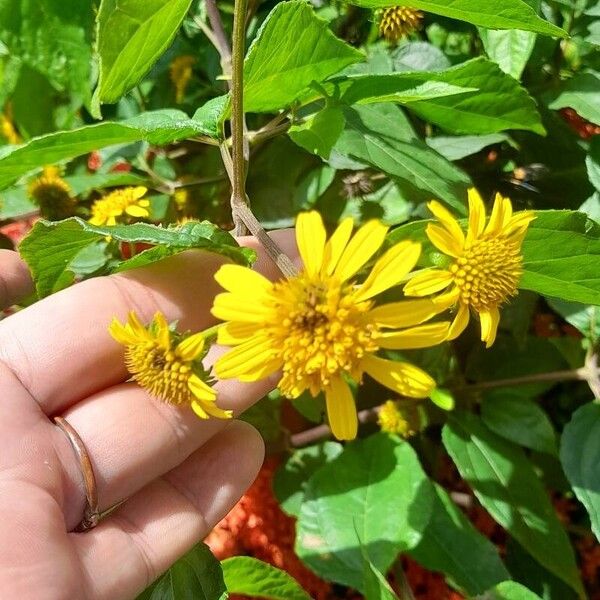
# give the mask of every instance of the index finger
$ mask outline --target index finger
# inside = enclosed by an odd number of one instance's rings
[[[0,358],[15,374],[48,415],[56,414],[96,392],[125,380],[127,375],[123,359],[123,348],[110,337],[107,327],[114,316],[124,321],[129,310],[135,310],[142,321],[149,321],[156,311],[161,311],[169,321],[178,320],[180,330],[201,330],[215,323],[210,311],[214,296],[221,290],[212,276],[225,261],[222,257],[199,251],[188,251],[158,263],[126,273],[91,279],[55,294],[0,322]],[[253,238],[243,238],[239,243],[257,249],[258,257],[255,268],[274,280],[282,275]],[[282,231],[273,234],[284,251],[293,255],[297,254],[292,232]]]

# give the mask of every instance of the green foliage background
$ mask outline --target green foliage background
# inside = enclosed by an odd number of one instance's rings
[[[573,547],[577,535],[600,535],[600,388],[597,365],[600,293],[600,137],[590,135],[600,123],[600,11],[595,0],[406,0],[403,5],[424,11],[423,27],[393,45],[378,38],[374,9],[389,7],[388,0],[316,1],[253,2],[248,19],[244,88],[250,162],[246,184],[253,211],[266,229],[290,226],[299,210],[319,209],[329,227],[348,214],[358,223],[376,217],[393,227],[389,241],[411,237],[424,242],[424,264],[436,264],[437,256],[424,237],[425,202],[435,197],[464,218],[467,188],[476,186],[488,200],[496,190],[511,198],[515,208],[538,211],[523,246],[525,270],[519,296],[503,311],[498,341],[486,352],[472,328],[456,344],[405,353],[452,393],[451,412],[429,403],[418,434],[409,441],[364,426],[359,439],[346,445],[318,440],[290,451],[275,480],[275,491],[284,511],[298,518],[296,552],[306,565],[325,580],[357,588],[368,600],[397,598],[384,576],[403,553],[441,574],[465,596],[513,600],[586,598]],[[76,213],[64,222],[39,221],[19,248],[35,278],[38,299],[85,278],[142,266],[193,247],[220,253],[241,264],[251,264],[254,254],[237,246],[230,230],[229,183],[219,147],[229,144],[228,56],[205,35],[211,28],[204,3],[193,0],[0,0],[0,102],[22,141],[0,147],[0,219],[7,224],[37,212],[26,187],[44,165],[60,164],[78,202]],[[309,597],[290,576],[247,556],[218,563],[200,544],[140,597],[225,599],[230,592],[285,600]],[[97,228],[87,223],[91,203],[107,190],[124,185],[144,185],[150,189],[151,213],[147,222]],[[505,557],[478,532],[455,502],[451,487],[439,474],[450,461],[481,504],[506,533],[509,550]],[[247,416],[272,444],[288,438],[275,399],[266,397]],[[169,65],[179,56],[193,56],[192,74],[179,103]],[[570,532],[559,519],[550,498],[562,496],[579,501]],[[384,390],[368,384],[356,399],[361,410],[386,401]],[[322,419],[321,408],[300,399],[294,403],[309,427]],[[218,4],[227,36],[231,33],[233,4],[226,0]],[[121,251],[141,243],[153,246],[131,257]],[[184,208],[174,200],[181,190],[186,192]],[[202,220],[176,225],[181,216]],[[89,168],[93,151],[99,166]],[[551,322],[550,334],[540,324]]]

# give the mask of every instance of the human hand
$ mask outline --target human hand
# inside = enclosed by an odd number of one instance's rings
[[[228,512],[254,479],[263,460],[263,444],[257,432],[246,423],[198,419],[189,408],[181,409],[153,399],[135,383],[127,382],[122,347],[109,336],[107,328],[113,316],[124,319],[131,308],[147,323],[158,309],[170,320],[179,320],[179,331],[204,329],[215,322],[209,311],[218,287],[212,275],[223,261],[218,256],[192,251],[132,272],[89,280],[54,295],[0,322],[0,594],[1,598],[40,599],[131,599],[205,535]],[[101,512],[128,498],[94,529],[80,533],[72,532],[81,520],[86,501],[81,467],[66,435],[51,422],[56,415],[62,415],[81,437],[93,464]],[[240,412],[264,395],[275,382],[265,380],[250,385],[229,381],[217,384],[219,406]],[[0,258],[4,287],[0,286],[0,302],[7,306],[27,292],[30,285],[25,267],[16,254],[6,251]],[[277,277],[275,266],[260,255],[256,267],[268,276]],[[285,248],[294,245],[290,235],[283,231],[277,239]],[[250,238],[244,242],[260,251]]]

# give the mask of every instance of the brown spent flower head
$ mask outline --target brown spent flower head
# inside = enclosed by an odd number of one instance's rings
[[[175,87],[176,97],[176,102],[179,104],[183,102],[186,90],[193,74],[193,65],[196,61],[195,57],[190,55],[183,55],[175,58],[171,63],[169,67],[169,73],[171,81]]]
[[[30,183],[28,192],[30,196],[40,208],[40,214],[45,218],[52,220],[59,220],[67,218],[74,215],[76,204],[76,200],[72,195],[72,191],[69,185],[61,178],[59,169],[55,166],[47,166],[43,168],[42,174]]]
[[[417,30],[420,26],[424,14],[420,11],[412,8],[401,6],[393,6],[385,9],[381,9],[376,13],[379,18],[379,32],[382,37],[391,42],[395,42]]]

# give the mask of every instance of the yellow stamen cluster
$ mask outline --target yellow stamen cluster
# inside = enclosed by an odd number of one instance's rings
[[[390,42],[396,42],[400,39],[416,31],[420,26],[424,14],[420,11],[412,8],[401,6],[394,6],[385,9],[381,9],[378,13],[379,21],[379,29],[380,35]]]
[[[45,166],[41,175],[30,183],[28,191],[30,196],[35,202],[39,206],[41,215],[50,220],[59,220],[70,217],[75,213],[76,201],[72,194],[71,188],[60,176],[60,172],[58,168],[54,166]]]
[[[378,424],[382,432],[392,433],[400,436],[406,438],[413,436],[416,432],[414,428],[397,401],[387,400],[380,408],[378,414]]]
[[[337,439],[354,439],[357,431],[357,414],[350,382],[360,383],[365,373],[398,394],[422,399],[431,394],[436,384],[429,375],[409,363],[389,360],[376,354],[383,349],[396,350],[427,347],[443,342],[448,335],[449,322],[425,323],[441,311],[431,300],[412,300],[378,305],[377,296],[402,282],[415,265],[420,255],[420,245],[407,241],[394,245],[380,255],[364,279],[359,273],[383,245],[388,228],[376,220],[367,222],[354,235],[352,218],[343,220],[328,240],[323,221],[317,212],[299,214],[296,226],[296,239],[304,267],[297,275],[274,283],[250,269],[235,265],[223,265],[214,277],[226,291],[216,296],[212,313],[226,322],[219,328],[218,343],[235,347],[217,360],[214,371],[221,378],[237,378],[243,381],[256,381],[281,370],[283,374],[277,386],[285,396],[295,398],[307,390],[314,396],[324,391],[330,426]]]
[[[514,212],[510,200],[497,194],[488,220],[485,206],[477,190],[473,188],[468,191],[469,210],[468,225],[466,232],[448,210],[437,201],[430,202],[428,206],[439,222],[427,225],[426,232],[433,245],[452,259],[447,269],[427,269],[411,278],[403,290],[410,296],[427,296],[445,291],[434,300],[442,309],[458,305],[455,318],[450,328],[449,339],[454,339],[463,332],[469,321],[470,310],[474,310],[479,316],[481,325],[481,338],[489,348],[495,341],[500,317],[499,308],[517,293],[519,281],[523,272],[521,247],[530,224],[536,217],[532,211]]]
[[[520,248],[510,243],[505,239],[499,237],[495,239],[484,239],[476,241],[471,246],[466,248],[463,254],[449,269],[454,277],[454,282],[459,291],[459,301],[470,305],[476,310],[483,310],[490,307],[503,304],[509,298],[517,293],[517,286],[522,274],[522,258],[519,252]]]
[[[140,186],[117,189],[111,192],[100,199],[94,202],[91,208],[91,217],[89,222],[94,225],[107,225],[111,226],[116,224],[118,218],[127,215],[138,218],[144,218],[149,216],[149,211],[150,201],[142,197],[147,193],[147,188]]]
[[[193,74],[193,65],[196,61],[195,57],[190,55],[183,55],[175,58],[171,63],[169,69],[170,78],[175,87],[177,103],[182,103],[185,97],[185,92]]]
[[[332,278],[326,286],[319,282],[312,282],[307,276],[301,276],[296,279],[278,283],[274,287],[274,298],[281,298],[274,306],[276,318],[268,334],[275,345],[282,348],[283,374],[279,387],[284,395],[294,397],[307,388],[315,395],[322,387],[330,384],[331,377],[342,372],[355,379],[360,379],[359,361],[368,353],[375,352],[379,348],[375,340],[378,333],[378,326],[364,317],[373,305],[371,301],[355,302],[352,293],[352,287]]]
[[[147,328],[142,325],[135,314],[131,312],[126,323],[122,324],[115,318],[108,329],[114,339],[125,345],[125,364],[133,379],[153,396],[170,404],[191,406],[195,413],[202,418],[208,418],[209,415],[221,418],[231,418],[231,411],[224,411],[216,406],[216,392],[206,383],[207,375],[200,362],[205,353],[205,340],[202,333],[182,337],[171,331],[163,315],[157,312],[152,322]]]

